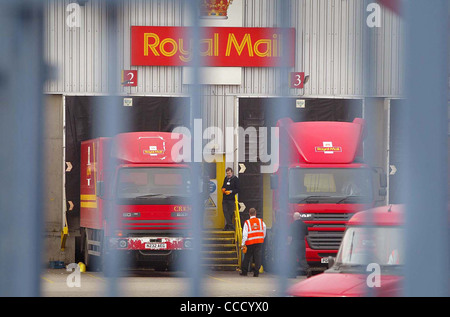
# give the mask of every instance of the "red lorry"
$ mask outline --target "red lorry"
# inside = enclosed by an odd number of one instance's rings
[[[357,213],[350,219],[338,254],[334,263],[330,263],[330,268],[323,273],[297,283],[287,291],[291,296],[312,297],[349,297],[372,296],[389,297],[402,295],[403,283],[402,271],[404,263],[404,209],[403,205],[389,205],[375,208]]]
[[[187,200],[191,192],[190,170],[188,165],[172,157],[172,147],[185,136],[171,133],[153,132],[134,132],[119,134],[112,138],[99,138],[81,142],[80,222],[84,259],[87,269],[100,269],[103,257],[110,249],[121,250],[127,254],[127,260],[135,264],[162,270],[166,269],[180,257],[180,253],[192,246],[188,230],[191,210]]]
[[[280,165],[278,171],[272,175],[271,184],[273,190],[273,210],[276,218],[280,208],[279,202],[281,182],[288,183],[289,217],[291,222],[294,212],[299,212],[302,220],[308,225],[308,234],[306,238],[306,259],[310,267],[321,270],[327,267],[328,256],[335,256],[340,245],[347,222],[354,213],[374,206],[377,199],[385,194],[385,175],[379,174],[377,169],[372,168],[363,161],[363,153],[362,148],[365,135],[365,120],[356,117],[352,122],[336,122],[326,121],[294,122],[290,119],[281,119],[278,123],[279,131],[290,150],[288,157],[280,152]],[[286,180],[282,180],[280,171],[283,167],[288,169]]]

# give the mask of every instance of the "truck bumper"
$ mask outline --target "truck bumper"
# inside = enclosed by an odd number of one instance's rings
[[[109,239],[110,248],[112,249],[130,251],[162,251],[185,250],[190,250],[192,247],[192,241],[190,238],[180,237],[115,237]]]
[[[337,250],[318,250],[307,247],[306,250],[306,259],[309,264],[316,265],[321,264],[325,266],[327,265],[328,261],[328,256],[331,256],[336,257],[337,253]]]

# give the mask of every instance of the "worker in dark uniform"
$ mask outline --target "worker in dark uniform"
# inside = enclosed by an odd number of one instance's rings
[[[223,196],[222,204],[225,220],[225,224],[224,231],[234,231],[235,229],[233,224],[233,220],[235,208],[235,197],[239,190],[239,179],[233,173],[232,168],[228,167],[226,170],[226,176],[224,180],[222,188]]]
[[[291,258],[290,263],[290,276],[295,278],[300,272],[300,275],[306,275],[309,269],[306,259],[306,251],[305,238],[308,233],[308,229],[306,225],[301,218],[299,213],[295,211],[294,216],[294,220],[291,224],[289,230],[288,239],[290,258]]]

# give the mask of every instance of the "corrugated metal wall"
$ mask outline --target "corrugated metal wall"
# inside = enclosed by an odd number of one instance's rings
[[[291,25],[296,28],[296,64],[293,71],[303,71],[311,77],[304,89],[290,89],[291,96],[320,97],[362,97],[363,84],[362,75],[363,67],[362,36],[368,14],[362,0],[292,0]],[[90,0],[80,10],[81,27],[69,27],[65,21],[72,12],[66,8],[75,0],[47,0],[46,21],[46,57],[49,63],[57,67],[59,77],[46,83],[45,92],[67,94],[99,94],[105,92],[107,76],[105,62],[107,53],[105,40],[102,36],[106,27],[106,11],[103,0]],[[182,95],[188,93],[188,87],[182,84],[182,67],[130,67],[130,25],[184,26],[183,1],[175,0],[123,0],[121,7],[119,37],[121,69],[138,69],[138,87],[123,87],[123,93],[145,95]],[[208,124],[221,126],[232,118],[233,112],[225,113],[226,108],[234,106],[234,96],[277,96],[281,90],[276,86],[281,82],[277,70],[273,68],[243,68],[242,85],[231,86],[217,85],[204,87],[205,114]],[[376,45],[375,54],[377,65],[375,95],[386,97],[402,96],[400,56],[402,28],[399,18],[383,8],[381,15],[382,25],[376,29]],[[243,27],[277,27],[277,9],[273,0],[243,0]]]

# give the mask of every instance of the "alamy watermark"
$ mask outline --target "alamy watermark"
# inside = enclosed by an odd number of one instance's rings
[[[66,285],[71,288],[76,287],[81,287],[81,273],[80,266],[75,263],[71,263],[67,265],[66,270],[69,272],[73,272],[67,276],[66,281]]]
[[[366,17],[366,25],[370,28],[376,27],[379,28],[381,27],[381,8],[379,4],[375,3],[371,3],[367,5],[366,11],[371,13]]]
[[[366,280],[366,284],[369,288],[380,287],[381,287],[381,269],[379,264],[377,263],[369,263],[367,266],[366,271],[371,273],[367,276]]]
[[[238,162],[256,162],[259,160],[261,163],[260,173],[273,173],[278,170],[279,162],[279,140],[278,127],[260,127],[257,129],[253,127],[242,128],[226,127],[224,132],[220,127],[210,126],[203,130],[202,119],[194,119],[194,124],[192,130],[185,127],[178,127],[173,130],[172,139],[177,140],[171,150],[171,157],[174,162],[223,162],[223,155],[216,155],[217,150],[224,149],[226,162],[231,163],[235,161],[234,150],[236,146],[234,142],[236,135],[239,143]],[[245,143],[248,137],[248,153],[246,153],[246,148]],[[186,136],[181,138],[179,134]]]
[[[77,3],[69,3],[66,7],[66,12],[70,12],[69,13],[66,18],[66,25],[71,28],[77,27],[76,28],[82,27],[81,26],[81,9],[79,4]]]

